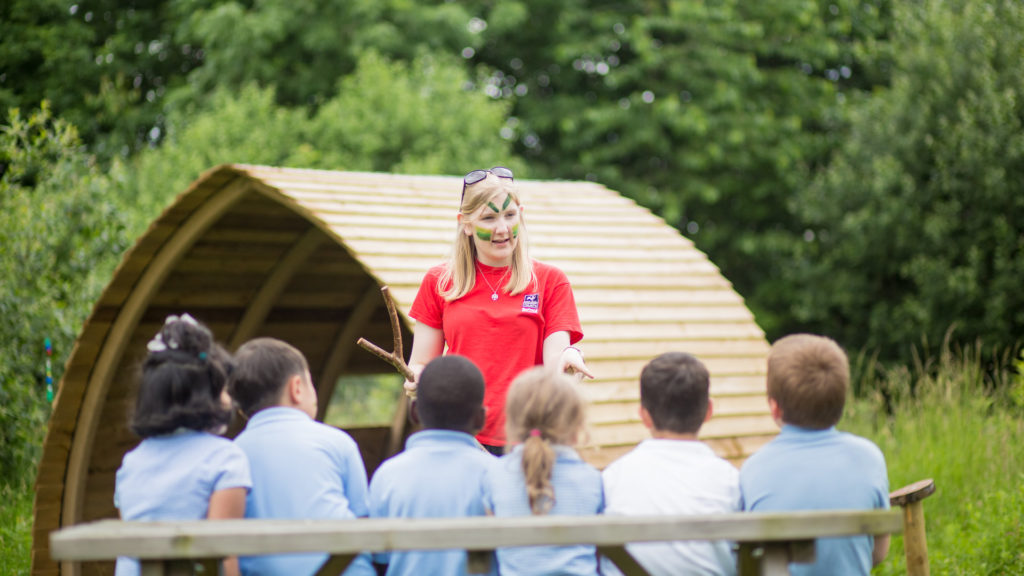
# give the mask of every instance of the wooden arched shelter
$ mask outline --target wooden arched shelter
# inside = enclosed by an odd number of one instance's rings
[[[114,476],[123,455],[139,441],[127,428],[127,415],[134,399],[135,371],[149,341],[167,315],[188,312],[208,325],[230,349],[255,336],[274,336],[291,342],[306,354],[325,409],[340,375],[387,373],[391,368],[354,344],[361,335],[386,347],[391,340],[390,323],[378,288],[389,285],[401,313],[407,353],[412,323],[406,315],[425,270],[444,259],[454,233],[460,178],[303,170],[226,164],[207,171],[172,203],[127,253],[79,334],[59,387],[37,477],[32,568],[35,575],[108,573],[108,565],[58,565],[49,558],[48,533],[60,527],[117,515],[112,502]],[[662,220],[613,191],[589,182],[517,181],[526,209],[532,256],[561,267],[572,281],[586,337],[581,345],[597,378],[582,385],[588,402],[589,444],[580,451],[594,465],[603,466],[648,435],[638,420],[638,377],[641,366],[657,353],[673,350],[692,351],[711,370],[716,413],[701,435],[722,456],[739,462],[778,432],[764,403],[765,337],[741,299],[706,256]],[[354,430],[370,469],[387,454],[387,427],[384,436]]]

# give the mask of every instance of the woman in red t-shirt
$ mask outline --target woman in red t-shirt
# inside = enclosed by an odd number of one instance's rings
[[[529,258],[523,209],[509,168],[496,167],[489,170],[474,170],[465,176],[454,247],[447,263],[430,268],[423,280],[409,314],[416,322],[409,366],[417,375],[428,362],[444,353],[462,355],[473,361],[484,374],[486,385],[484,404],[487,411],[486,424],[476,437],[492,453],[502,453],[505,443],[505,398],[510,382],[523,370],[542,364],[556,369],[593,377],[585,365],[582,352],[573,345],[583,337],[571,287],[565,274],[557,268]],[[406,389],[415,390],[416,382],[406,382]]]

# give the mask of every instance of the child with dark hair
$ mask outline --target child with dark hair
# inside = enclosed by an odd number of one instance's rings
[[[603,473],[607,515],[653,515],[668,514],[691,515],[737,512],[741,509],[737,469],[698,440],[699,429],[712,416],[712,403],[709,397],[709,372],[695,356],[680,352],[669,352],[656,357],[643,368],[640,379],[641,419],[653,436],[608,466]],[[651,575],[730,575],[735,573],[735,563],[729,543],[725,541],[680,541],[668,543],[640,543],[627,545],[627,549]],[[605,573],[619,573],[609,565]]]
[[[243,452],[229,440],[217,436],[225,430],[231,416],[231,404],[225,387],[232,364],[231,356],[213,340],[212,332],[185,313],[181,317],[169,316],[161,329],[147,345],[148,352],[143,364],[135,409],[130,422],[131,429],[144,440],[126,455],[116,475],[114,501],[122,519],[144,521],[241,518],[244,514],[246,494],[251,486],[249,465]],[[117,576],[138,575],[140,570],[137,559],[119,558],[116,567]],[[224,561],[224,574],[238,574],[237,558]]]
[[[272,338],[258,338],[243,344],[235,354],[236,365],[229,382],[232,397],[248,420],[246,427],[235,439],[235,443],[248,456],[252,470],[253,488],[247,499],[245,518],[312,519],[328,518],[339,519],[367,516],[367,478],[360,452],[354,440],[343,431],[316,421],[318,401],[306,359],[300,351],[286,342]],[[307,575],[314,574],[327,559],[326,554],[267,555],[240,558],[242,574]],[[371,571],[368,558],[361,556],[345,574]]]
[[[383,462],[374,475],[369,488],[371,517],[414,518],[433,518],[479,516],[485,515],[481,491],[482,477],[494,457],[482,449],[474,437],[485,422],[483,403],[485,386],[482,372],[469,360],[457,354],[437,357],[428,363],[420,374],[416,399],[412,402],[411,418],[424,428],[409,437],[403,452]],[[380,574],[414,576],[428,574],[467,575],[467,556],[464,550],[431,551],[373,554]]]
[[[781,429],[780,434],[750,457],[740,470],[740,484],[744,509],[750,511],[777,511],[831,509],[888,509],[890,505],[886,463],[882,452],[870,440],[835,430],[844,410],[849,380],[848,357],[836,342],[826,337],[808,334],[794,334],[776,341],[769,352],[767,370],[767,393],[770,412]],[[798,576],[867,575],[873,566],[881,562],[888,552],[889,536],[858,535],[853,537],[818,539],[814,564],[790,564],[791,573]]]
[[[537,367],[524,372],[511,383],[506,402],[506,436],[514,446],[511,451],[490,465],[484,484],[485,503],[496,517],[538,515],[596,515],[603,511],[604,503],[600,473],[582,460],[573,447],[584,429],[584,404],[573,378],[544,367]],[[594,575],[597,571],[596,548],[592,545],[500,548],[496,551],[501,575]]]

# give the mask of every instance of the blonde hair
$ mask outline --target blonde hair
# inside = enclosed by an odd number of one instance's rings
[[[472,237],[463,233],[463,224],[470,222],[469,217],[482,207],[498,193],[508,193],[517,206],[522,204],[512,179],[498,177],[488,172],[486,179],[466,187],[460,211],[463,217],[456,230],[456,235],[452,251],[449,256],[448,265],[438,279],[437,290],[446,301],[454,301],[466,295],[475,286],[477,265],[477,251]],[[532,265],[528,255],[528,247],[525,220],[520,212],[518,239],[512,256],[511,271],[508,281],[502,288],[511,295],[522,293],[529,287],[534,278]]]
[[[556,457],[552,444],[573,444],[584,427],[584,403],[572,378],[548,368],[538,366],[523,372],[511,383],[506,400],[506,435],[510,443],[522,442],[522,466],[530,507],[534,515],[543,515],[551,510],[555,502],[554,488],[551,482]]]
[[[840,346],[830,338],[809,334],[795,334],[784,337],[773,344],[769,352],[767,362],[767,395],[777,402],[782,412],[782,418],[785,423],[811,429],[825,429],[838,424],[843,412],[849,380],[849,365],[847,356]]]

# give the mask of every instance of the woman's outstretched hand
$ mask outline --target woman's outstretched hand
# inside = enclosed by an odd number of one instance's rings
[[[589,370],[585,363],[582,351],[573,346],[567,346],[562,352],[559,359],[558,370],[561,372],[565,372],[580,379],[584,377],[594,378],[594,376]]]

